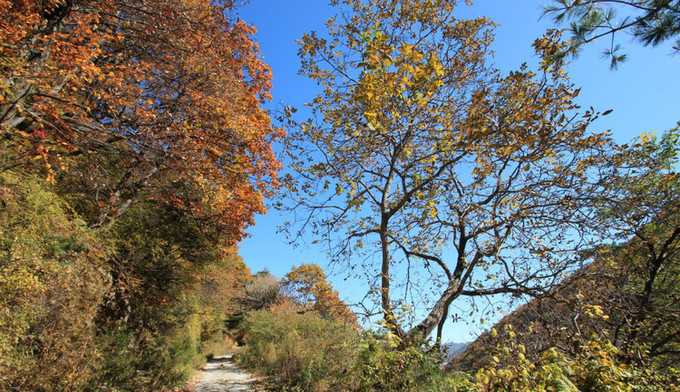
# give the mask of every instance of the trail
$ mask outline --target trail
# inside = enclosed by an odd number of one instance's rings
[[[263,391],[257,387],[258,381],[256,378],[236,366],[231,355],[216,357],[210,360],[197,374],[195,379],[194,388],[194,392],[234,392],[257,391]]]

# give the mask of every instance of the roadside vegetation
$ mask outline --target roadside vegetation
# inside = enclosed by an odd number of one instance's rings
[[[571,82],[565,67],[588,45],[603,38],[612,42],[606,54],[612,68],[625,66],[625,49],[617,45],[619,34],[630,33],[638,44],[657,46],[680,37],[680,0],[544,0],[555,26],[533,42],[539,64],[503,72],[493,61],[494,24],[489,18],[458,18],[459,0],[331,0],[337,12],[322,32],[308,32],[299,41],[300,74],[318,84],[317,94],[304,112],[286,106],[273,120],[264,106],[271,98],[271,69],[262,60],[252,27],[236,16],[238,2],[226,0],[0,0],[0,391],[159,392],[184,390],[196,369],[232,348],[240,365],[264,377],[272,391],[630,392],[680,391],[680,127],[658,135],[643,134],[626,144],[617,144],[610,133],[596,131],[597,121],[611,113],[577,105],[580,88]],[[268,201],[295,220],[286,226],[290,240],[308,238],[327,249],[329,262],[365,277],[368,290],[361,304],[346,304],[319,264],[300,264],[281,277],[249,270],[237,247]],[[449,361],[441,339],[453,306],[471,298],[488,299],[499,296],[523,304]]]

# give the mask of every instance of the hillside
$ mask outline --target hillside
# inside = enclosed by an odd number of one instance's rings
[[[648,241],[635,239],[621,246],[613,248],[605,247],[598,252],[594,262],[583,267],[545,296],[533,299],[505,317],[491,330],[484,333],[448,364],[449,369],[470,370],[488,366],[496,348],[507,343],[507,327],[511,326],[517,342],[526,348],[526,357],[536,361],[547,349],[554,348],[569,356],[576,356],[585,344],[592,339],[607,339],[616,347],[619,356],[626,362],[640,361],[643,356],[663,367],[678,362],[678,317],[680,313],[678,298],[678,269],[680,265],[680,257],[677,226],[669,227],[655,226],[647,228]],[[661,247],[655,250],[653,242]]]
[[[595,330],[606,326],[601,322],[583,319],[578,308],[586,303],[595,303],[610,296],[617,286],[613,274],[599,261],[584,267],[547,295],[539,298],[534,298],[500,320],[494,327],[498,331],[503,331],[505,326],[510,325],[520,334],[520,342],[525,345],[530,356],[534,358],[550,347],[557,347],[566,352],[573,351],[572,343],[577,323],[582,332]],[[448,366],[453,369],[468,370],[477,369],[487,365],[495,347],[503,342],[504,337],[502,333],[493,337],[491,331],[487,331],[452,358]],[[587,300],[578,300],[584,293],[588,294]]]

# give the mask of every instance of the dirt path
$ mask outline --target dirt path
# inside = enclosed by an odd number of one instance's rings
[[[257,387],[258,381],[256,378],[237,367],[233,360],[231,355],[218,357],[211,360],[197,373],[194,384],[194,392],[231,392],[262,391]]]

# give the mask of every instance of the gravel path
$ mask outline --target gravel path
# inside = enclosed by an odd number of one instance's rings
[[[256,378],[237,367],[233,360],[231,355],[216,357],[209,361],[203,369],[197,373],[195,380],[194,387],[195,392],[230,392],[261,391],[256,386],[258,381]]]

